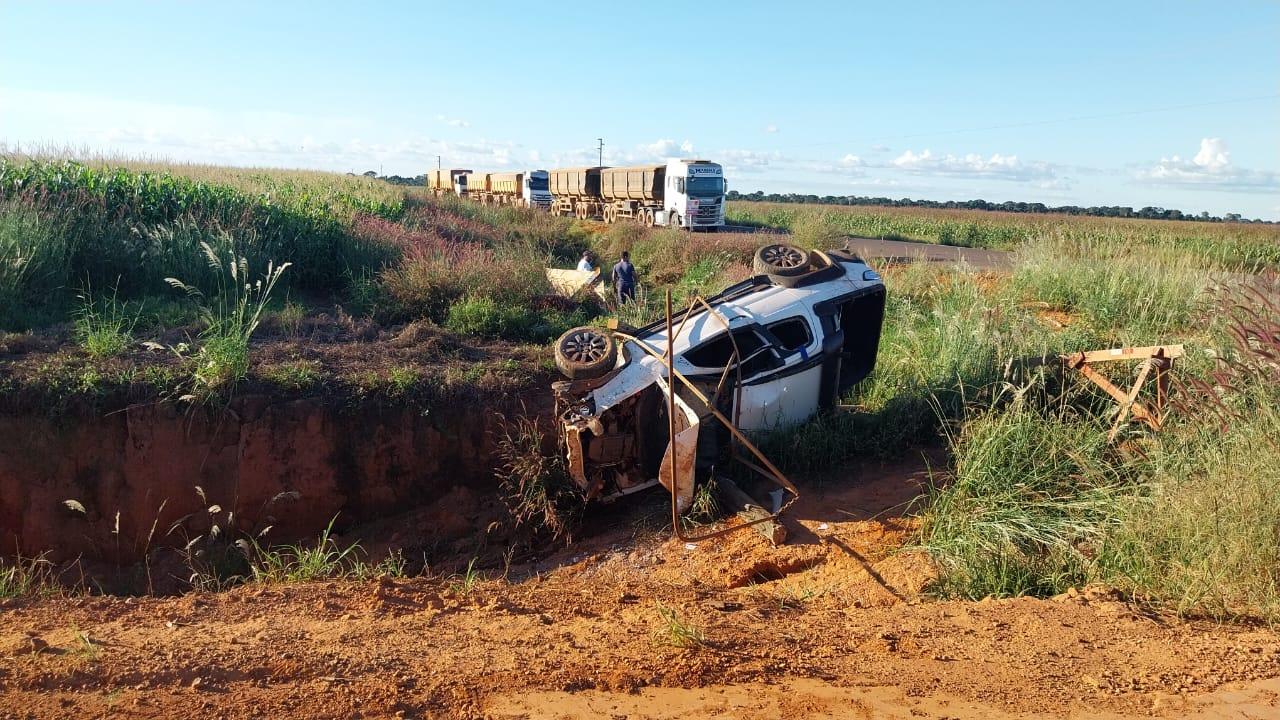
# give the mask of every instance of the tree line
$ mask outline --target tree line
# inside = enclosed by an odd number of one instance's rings
[[[1037,202],[1007,202],[995,203],[980,199],[964,201],[913,200],[909,198],[895,199],[885,197],[816,195],[791,193],[784,194],[756,192],[746,193],[730,190],[726,196],[731,200],[854,206],[915,207],[995,211],[1040,214],[1050,213],[1104,217],[1272,224],[1273,221],[1244,218],[1238,213],[1227,213],[1222,216],[1210,215],[1207,211],[1196,214],[1183,212],[1179,210],[1150,206],[1137,209],[1125,206],[1095,206],[1085,207],[1072,205],[1050,206]]]

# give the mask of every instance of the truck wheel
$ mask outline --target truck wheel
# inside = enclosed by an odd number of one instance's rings
[[[683,229],[680,219],[679,215],[673,212],[668,214],[668,226],[679,230]]]
[[[755,254],[753,265],[754,273],[778,277],[793,277],[804,274],[810,268],[811,256],[809,251],[786,244],[772,244],[761,247]]]
[[[555,358],[558,369],[570,380],[597,378],[613,369],[617,355],[617,349],[612,336],[599,328],[588,326],[582,326],[571,329],[560,336],[555,345]]]

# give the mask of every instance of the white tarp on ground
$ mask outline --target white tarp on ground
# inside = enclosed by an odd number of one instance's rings
[[[600,279],[599,271],[584,271],[573,269],[564,269],[546,268],[546,276],[554,291],[561,296],[572,298],[588,286],[592,286],[592,291],[603,300],[608,300],[608,293]]]

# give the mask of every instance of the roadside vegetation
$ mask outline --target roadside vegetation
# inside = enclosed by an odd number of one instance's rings
[[[790,473],[822,474],[855,458],[895,458],[924,445],[946,445],[949,456],[920,504],[919,543],[942,569],[936,593],[960,597],[1054,593],[1096,581],[1183,612],[1280,619],[1280,432],[1279,395],[1280,301],[1265,274],[1280,267],[1280,233],[1275,226],[1011,214],[914,208],[820,207],[739,202],[731,204],[730,222],[790,230],[799,245],[836,248],[852,235],[1007,249],[1015,253],[1009,273],[906,263],[884,268],[889,297],[876,371],[845,400],[850,407],[760,439],[766,451]],[[21,371],[67,396],[113,386],[216,390],[249,379],[295,393],[342,386],[358,396],[401,402],[423,389],[490,382],[504,393],[548,372],[546,343],[568,328],[614,316],[635,326],[659,318],[668,287],[679,305],[748,277],[759,234],[695,234],[578,222],[523,210],[428,199],[413,188],[340,175],[222,168],[82,165],[61,160],[0,159],[0,330],[0,355],[20,360],[29,347],[45,353]],[[1113,403],[1059,367],[1058,353],[1120,345],[1185,344],[1170,422],[1159,434],[1130,427],[1115,444],[1106,442]],[[504,489],[518,519],[564,537],[575,512],[546,480],[564,471],[541,455],[541,430],[524,421],[503,441]],[[620,308],[554,296],[542,268],[570,266],[589,249],[604,272],[627,249],[642,275],[638,299]],[[317,545],[244,553],[238,576],[274,581],[355,572],[355,556],[328,535]],[[384,365],[330,367],[314,346],[370,341],[402,353]],[[41,565],[0,569],[2,592],[22,594]],[[465,360],[439,371],[423,368],[426,357]],[[11,375],[0,379],[0,393],[21,394]],[[475,348],[496,342],[501,351],[480,360]],[[1129,368],[1116,368],[1114,380],[1127,385]]]
[[[921,208],[846,207],[738,201],[728,204],[727,219],[729,223],[796,232],[798,237],[822,241],[838,235],[925,242],[970,247],[1012,250],[1029,241],[1052,237],[1069,244],[1103,244],[1133,251],[1170,250],[1189,252],[1218,266],[1250,271],[1263,267],[1280,269],[1280,228],[1267,224],[1216,223],[1096,217]]]

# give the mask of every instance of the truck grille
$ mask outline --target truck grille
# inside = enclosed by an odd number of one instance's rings
[[[694,221],[699,224],[714,223],[719,220],[720,203],[704,203],[699,205]]]

